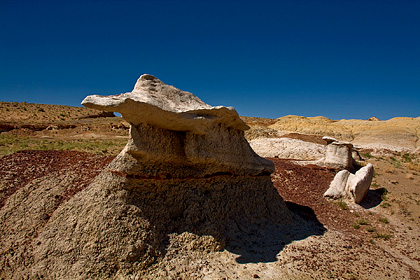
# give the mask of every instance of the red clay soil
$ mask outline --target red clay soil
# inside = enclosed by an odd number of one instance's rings
[[[308,135],[296,133],[290,133],[282,136],[280,137],[283,138],[287,138],[301,140],[306,142],[310,142],[323,145],[327,145],[327,142],[321,138],[323,138],[323,136],[315,135]]]
[[[303,166],[297,165],[288,160],[273,158],[269,159],[275,164],[276,170],[272,176],[273,182],[279,193],[288,204],[289,209],[308,219],[316,219],[327,228],[348,231],[352,231],[351,219],[345,218],[349,215],[348,211],[344,211],[336,204],[326,201],[323,195],[335,175],[336,170],[319,167],[314,165],[310,166]],[[77,171],[80,175],[74,185],[76,187],[57,200],[61,203],[69,199],[75,194],[88,186],[97,175],[112,161],[113,157],[100,156],[88,153],[72,151],[21,151],[14,154],[0,158],[0,175],[5,186],[0,191],[0,210],[4,205],[6,200],[18,190],[33,180],[44,176],[51,172],[69,169]]]
[[[0,190],[0,210],[4,205],[6,200],[18,190],[33,180],[44,176],[51,172],[69,169],[76,171],[80,174],[74,184],[75,188],[69,191],[64,195],[56,199],[61,203],[67,200],[75,194],[88,186],[95,177],[112,161],[113,157],[100,156],[88,153],[72,151],[20,151],[20,152],[0,158],[0,176],[4,185]]]
[[[288,206],[291,210],[308,219],[317,219],[321,224],[327,228],[343,231],[354,231],[351,225],[354,219],[348,219],[349,211],[342,210],[336,203],[328,202],[323,196],[324,192],[327,190],[337,171],[336,169],[325,168],[313,165],[305,166],[298,165],[289,160],[269,158],[275,164],[276,170],[272,176],[272,180],[281,197],[287,202]],[[300,210],[308,207],[314,211],[312,215]]]

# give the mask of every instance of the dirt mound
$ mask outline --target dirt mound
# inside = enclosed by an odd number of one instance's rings
[[[261,190],[261,179],[250,177],[226,184],[226,175],[204,178],[200,184],[194,179],[188,187],[188,180],[171,179],[162,184],[156,181],[141,189],[132,189],[123,184],[104,184],[112,181],[109,176],[121,177],[105,171],[97,179],[98,184],[85,188],[88,183],[110,159],[78,152],[39,152],[30,151],[15,154],[2,158],[2,172],[7,175],[2,180],[2,188],[9,194],[1,199],[4,205],[0,212],[1,230],[1,277],[18,279],[26,275],[33,277],[76,278],[109,277],[118,273],[124,275],[145,269],[163,257],[167,246],[176,246],[170,242],[179,242],[181,238],[187,247],[194,251],[210,252],[223,248],[227,238],[231,241],[244,239],[250,231],[258,233],[268,216],[273,225],[280,224],[284,225],[288,218],[281,205],[283,201],[273,187],[269,179]]]
[[[67,201],[73,198],[75,194],[87,187],[94,178],[113,159],[108,157],[102,157],[90,154],[71,151],[64,152],[52,151],[23,151],[0,159],[0,187],[1,191],[0,203],[1,207],[0,214],[0,222],[1,226],[0,235],[0,278],[11,279],[9,278],[21,279],[28,274],[24,265],[32,264],[35,256],[33,252],[37,244],[35,240],[58,208]]]

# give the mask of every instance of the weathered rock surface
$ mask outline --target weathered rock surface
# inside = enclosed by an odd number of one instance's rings
[[[250,141],[250,145],[255,152],[261,156],[266,157],[275,157],[288,159],[307,160],[319,160],[325,156],[325,146],[320,144],[303,141],[295,139],[283,138],[262,138]]]
[[[250,147],[244,136],[244,130],[249,128],[239,117],[236,111],[231,107],[225,107],[221,106],[213,107],[205,103],[192,94],[167,85],[151,75],[142,75],[138,80],[132,92],[115,96],[89,96],[81,103],[85,106],[107,111],[118,111],[131,124],[130,138],[124,152],[134,158],[135,163],[120,171],[129,174],[142,174],[146,172],[147,176],[180,177],[192,176],[204,177],[214,173],[223,172],[237,175],[241,174],[256,175],[264,173],[268,174],[274,171],[272,163],[258,156]],[[138,167],[137,160],[141,160],[144,164]],[[171,164],[163,166],[162,162],[171,162]]]
[[[250,143],[251,147],[261,156],[266,157],[274,157],[288,159],[295,159],[301,161],[297,163],[302,165],[309,164],[314,164],[325,167],[329,167],[339,169],[346,169],[352,172],[355,168],[355,160],[361,160],[360,156],[357,151],[353,149],[353,145],[348,142],[339,141],[331,137],[323,137],[323,142],[328,143],[326,145],[294,139],[286,138],[263,138],[251,140]]]
[[[339,141],[333,138],[329,137],[322,137],[327,143],[323,165],[330,167],[351,170],[353,167],[353,163],[354,161],[352,157],[352,152],[353,144],[347,142]]]
[[[191,131],[197,134],[204,134],[215,125],[222,124],[227,127],[237,129],[242,131],[249,128],[239,117],[234,108],[221,106],[213,107],[205,103],[191,93],[180,90],[172,86],[165,84],[158,79],[150,75],[145,74],[139,78],[132,92],[119,95],[109,96],[102,96],[94,95],[86,97],[81,104],[87,107],[107,111],[119,112],[128,122],[135,126],[144,123],[154,125],[168,130],[177,131]]]
[[[354,174],[353,174],[346,170],[343,170],[337,173],[330,185],[329,189],[324,193],[324,196],[334,199],[342,199],[340,198],[348,199],[356,203],[360,203],[366,195],[369,190],[372,181],[373,175],[373,166],[370,162],[369,164],[359,170]]]
[[[273,164],[255,154],[244,137],[244,130],[248,127],[240,120],[234,108],[209,106],[190,93],[183,92],[165,84],[150,75],[143,75],[138,81],[133,92],[111,97],[92,96],[85,99],[83,105],[109,111],[119,111],[130,124],[130,138],[125,148],[94,180],[88,187],[57,208],[43,227],[39,229],[31,242],[33,247],[23,259],[27,264],[11,263],[6,276],[13,278],[13,272],[19,270],[21,275],[28,275],[32,278],[79,279],[103,279],[117,276],[123,278],[132,273],[142,271],[163,258],[168,247],[182,246],[170,243],[181,239],[190,250],[213,251],[222,249],[227,242],[234,240],[245,242],[250,233],[257,235],[268,224],[272,232],[279,231],[292,223],[292,216],[271,182],[270,174],[275,170]]]

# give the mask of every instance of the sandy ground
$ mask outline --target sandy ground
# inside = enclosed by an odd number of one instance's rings
[[[294,164],[291,160],[271,159],[275,164],[277,170],[272,176],[274,185],[285,200],[289,209],[296,214],[295,226],[281,229],[268,227],[257,234],[250,233],[244,240],[231,240],[222,252],[207,252],[191,247],[189,233],[170,236],[170,243],[162,260],[147,271],[140,271],[132,275],[132,279],[334,279],[420,279],[420,245],[419,204],[420,198],[418,188],[420,180],[418,172],[409,171],[403,165],[398,168],[385,159],[371,158],[370,160],[376,167],[374,186],[361,206],[348,204],[344,207],[324,199],[322,195],[335,174],[336,170],[310,166],[304,167]],[[72,179],[86,186],[98,171],[98,162],[108,163],[110,158],[72,152],[34,152],[16,153],[1,159],[2,183],[2,202],[12,195],[18,189],[28,184],[32,178],[39,178],[58,171],[71,170],[74,177],[74,169],[83,170],[80,174],[84,178]],[[67,190],[65,200],[81,189]],[[10,184],[5,184],[5,178]]]
[[[272,175],[273,181],[280,194],[287,202],[288,207],[303,220],[293,228],[283,229],[283,232],[273,232],[263,237],[250,237],[252,246],[233,250],[229,248],[221,252],[205,254],[201,252],[192,253],[184,251],[181,246],[170,247],[163,261],[145,275],[138,277],[169,279],[265,279],[420,279],[420,235],[418,220],[418,203],[410,203],[408,212],[391,212],[389,208],[395,207],[395,211],[400,206],[382,207],[384,202],[400,200],[395,184],[389,186],[388,194],[384,195],[382,188],[377,187],[369,192],[368,196],[361,206],[347,204],[346,209],[342,209],[337,203],[326,201],[322,195],[336,171],[317,167],[300,167],[287,160],[271,159],[276,164],[276,172]],[[404,193],[418,189],[419,178],[417,173],[405,187]],[[388,180],[387,176],[377,176],[378,180]],[[379,164],[378,173],[386,168]]]

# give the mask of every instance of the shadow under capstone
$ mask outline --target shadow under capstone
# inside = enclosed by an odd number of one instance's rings
[[[274,187],[269,176],[232,176],[223,175],[214,177],[190,180],[165,180],[164,184],[150,181],[149,183],[141,182],[141,187],[134,187],[137,183],[133,181],[131,187],[129,203],[141,210],[142,216],[148,220],[158,236],[162,257],[171,245],[170,236],[191,233],[197,237],[196,244],[200,243],[199,238],[204,237],[211,237],[213,241],[201,246],[195,245],[197,250],[208,251],[216,251],[224,249],[239,255],[237,262],[242,263],[275,262],[278,254],[285,246],[293,241],[304,239],[312,235],[322,235],[326,229],[319,222],[310,208],[291,203],[285,203]]]

